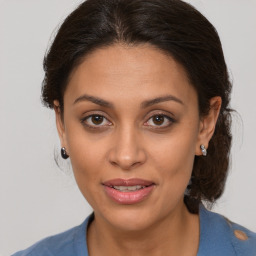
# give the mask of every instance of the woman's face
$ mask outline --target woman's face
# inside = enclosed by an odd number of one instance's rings
[[[116,44],[93,52],[74,70],[64,95],[64,119],[63,123],[57,110],[57,123],[62,145],[65,146],[70,158],[77,183],[82,193],[94,210],[95,215],[114,226],[123,229],[136,230],[145,228],[176,212],[183,207],[183,195],[190,178],[193,166],[194,156],[200,154],[200,144],[203,144],[201,133],[202,122],[199,117],[197,93],[189,82],[182,66],[178,64],[175,60],[149,45],[143,45],[130,47]]]

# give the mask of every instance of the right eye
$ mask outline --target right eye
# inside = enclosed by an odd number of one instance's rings
[[[96,114],[92,114],[94,115],[91,115],[84,117],[81,121],[82,124],[90,128],[95,128],[105,126],[110,126],[112,123],[107,120],[104,116]]]

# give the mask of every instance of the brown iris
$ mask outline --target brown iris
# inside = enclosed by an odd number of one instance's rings
[[[153,117],[153,121],[156,125],[160,125],[163,124],[164,120],[164,117],[160,115],[157,115]]]
[[[92,122],[97,125],[101,124],[103,121],[103,117],[99,115],[93,115],[91,118]]]

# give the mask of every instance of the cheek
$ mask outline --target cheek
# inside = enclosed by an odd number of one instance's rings
[[[77,146],[74,146],[74,150],[79,147],[79,152],[71,157],[71,162],[73,171],[76,182],[81,192],[90,205],[93,206],[97,205],[95,199],[100,198],[100,194],[99,189],[102,180],[101,173],[104,164],[101,163],[100,159],[100,154],[99,150],[95,150],[90,147],[90,151],[87,146],[81,145],[80,147],[77,143]]]
[[[182,187],[187,183],[191,175],[192,170],[194,161],[195,151],[195,147],[197,140],[197,129],[192,127],[186,129],[186,126],[183,130],[180,125],[178,129],[172,132],[159,140],[159,139],[152,144],[150,156],[152,163],[161,175],[160,176],[161,180],[167,179],[171,182],[177,184],[175,185],[181,184]]]
[[[90,167],[95,166],[100,160],[99,155],[101,155],[101,150],[103,149],[100,136],[86,131],[82,124],[76,120],[73,116],[66,118],[70,120],[66,124],[65,131],[66,129],[66,136],[68,151],[70,154],[70,158],[72,162],[72,166],[75,172],[83,172],[85,176],[88,172],[88,170],[92,171]]]
[[[97,188],[101,181],[102,168],[105,166],[103,162],[104,158],[104,149],[106,149],[106,144],[104,147],[104,141],[103,141],[95,136],[92,136],[86,132],[83,127],[79,127],[81,124],[77,125],[71,123],[66,129],[67,139],[67,144],[70,154],[70,158],[74,175],[78,186],[84,196],[85,196],[89,203],[92,200],[90,195],[92,192],[95,196],[98,193]]]
[[[160,206],[162,213],[158,214],[166,214],[172,209],[179,204],[179,202],[183,201],[184,193],[189,182],[191,176],[194,160],[194,156],[195,140],[191,139],[191,133],[187,134],[181,131],[171,136],[163,142],[158,144],[152,152],[151,157],[152,165],[157,172],[159,183],[159,194],[163,195],[163,198],[157,202]]]
[[[72,139],[69,144],[70,152],[72,152],[72,155],[70,156],[72,164],[73,169],[75,176],[83,176],[85,181],[91,181],[96,180],[98,175],[100,174],[99,169],[99,168],[102,169],[104,165],[102,159],[103,161],[103,157],[104,152],[103,151],[104,147],[103,147],[102,143],[95,143],[97,142],[90,143],[90,140],[86,139],[81,139],[81,136],[78,140]],[[98,182],[99,184],[99,179]]]

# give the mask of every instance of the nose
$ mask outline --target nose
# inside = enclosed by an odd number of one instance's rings
[[[120,129],[118,132],[117,130],[112,144],[111,150],[109,152],[109,161],[112,165],[117,166],[123,170],[130,170],[143,164],[146,160],[146,154],[144,148],[143,150],[143,145],[141,137],[133,128],[128,128],[124,129]]]

